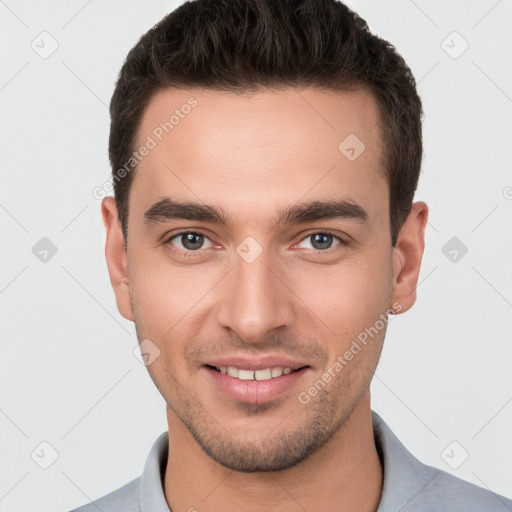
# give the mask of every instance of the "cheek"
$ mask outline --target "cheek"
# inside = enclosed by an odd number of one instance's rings
[[[169,323],[183,315],[191,307],[204,284],[203,280],[188,267],[173,267],[160,249],[134,250],[130,256],[128,264],[128,272],[130,284],[139,314],[139,319],[144,322],[146,318],[151,318],[152,322],[163,323]]]
[[[300,290],[298,294],[315,315],[330,328],[332,337],[342,340],[354,335],[373,324],[388,308],[392,292],[392,277],[391,260],[386,257],[382,257],[382,252],[380,257],[355,257],[339,265],[328,267],[319,267],[316,273],[310,273],[307,279],[302,276],[296,276],[295,289]]]
[[[222,268],[209,268],[208,271],[200,270],[195,265],[185,266],[172,265],[167,258],[161,255],[157,257],[150,251],[141,251],[132,255],[128,267],[130,288],[135,308],[134,317],[139,339],[150,338],[160,345],[163,351],[177,353],[188,340],[198,335],[207,318],[207,306],[213,295],[212,290],[222,277]]]

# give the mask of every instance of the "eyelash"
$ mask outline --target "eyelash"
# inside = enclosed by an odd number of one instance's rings
[[[180,232],[176,233],[165,239],[164,244],[168,247],[172,247],[170,250],[177,253],[181,256],[186,257],[192,257],[201,255],[209,249],[199,249],[195,251],[190,250],[186,251],[173,247],[170,243],[172,240],[186,234],[199,235],[211,241],[207,235],[199,231],[185,230]],[[317,254],[329,253],[332,250],[347,245],[347,242],[339,236],[327,230],[325,231],[318,231],[312,232],[300,239],[299,243],[317,234],[329,235],[338,240],[339,244],[324,250],[312,249],[307,249],[313,251]]]

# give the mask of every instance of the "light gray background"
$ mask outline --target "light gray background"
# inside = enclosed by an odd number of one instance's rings
[[[165,404],[133,350],[137,345],[134,329],[117,311],[104,260],[104,232],[93,188],[107,181],[110,171],[107,156],[109,120],[107,107],[120,66],[130,48],[142,34],[176,6],[176,2],[92,1],[0,2],[1,59],[0,64],[1,157],[0,221],[2,232],[0,275],[1,352],[0,461],[0,511],[63,511],[95,499],[139,476],[151,444],[166,429]],[[373,409],[381,414],[402,441],[420,460],[512,498],[512,349],[511,342],[512,320],[512,183],[510,142],[512,138],[512,84],[511,47],[512,1],[352,1],[348,4],[365,18],[374,32],[393,43],[414,71],[424,105],[424,164],[417,199],[426,201],[431,211],[416,306],[390,323],[382,358],[372,385]],[[31,250],[42,237],[48,237],[59,251],[44,264]],[[453,263],[441,250],[455,236],[469,249]],[[52,40],[40,32],[47,31],[60,45],[46,60],[37,53],[51,49]],[[49,469],[42,469],[31,456],[40,463],[51,462],[52,449],[40,442],[48,442],[59,455]],[[455,470],[447,464],[458,465],[467,450],[469,457]],[[454,30],[470,45],[460,56],[464,43]]]

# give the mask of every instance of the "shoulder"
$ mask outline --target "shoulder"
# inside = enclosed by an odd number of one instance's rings
[[[69,512],[142,512],[169,511],[164,495],[162,479],[167,459],[168,449],[168,432],[163,432],[155,441],[147,457],[142,475],[119,488],[90,503],[75,509]]]
[[[404,508],[403,512],[416,510],[433,511],[442,510],[452,512],[501,512],[512,511],[512,500],[486,489],[473,484],[432,466],[428,466],[418,461],[429,475],[424,487],[418,492]]]
[[[139,502],[140,490],[140,483],[141,477],[138,477],[123,486],[108,494],[90,503],[75,509],[69,512],[98,512],[99,509],[103,512],[116,512],[120,511],[127,512],[139,512],[140,508]]]
[[[373,410],[372,417],[376,447],[382,460],[384,477],[382,497],[378,512],[395,512],[399,510],[403,512],[437,512],[441,510],[445,512],[512,512],[512,500],[479,486],[473,484],[435,467],[423,463],[407,450],[383,419]]]

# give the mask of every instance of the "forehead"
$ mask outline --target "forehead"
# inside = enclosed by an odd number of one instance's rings
[[[219,205],[227,211],[236,210],[239,218],[254,218],[254,214],[262,215],[270,204],[280,205],[293,204],[302,199],[313,200],[343,195],[359,203],[365,203],[369,211],[378,207],[379,201],[387,208],[387,185],[381,165],[381,143],[378,105],[373,95],[365,90],[346,92],[328,91],[315,88],[287,88],[282,90],[268,89],[244,95],[203,89],[166,89],[158,92],[150,101],[144,113],[138,135],[136,149],[146,145],[151,148],[138,164],[130,195],[141,210],[167,195]]]

